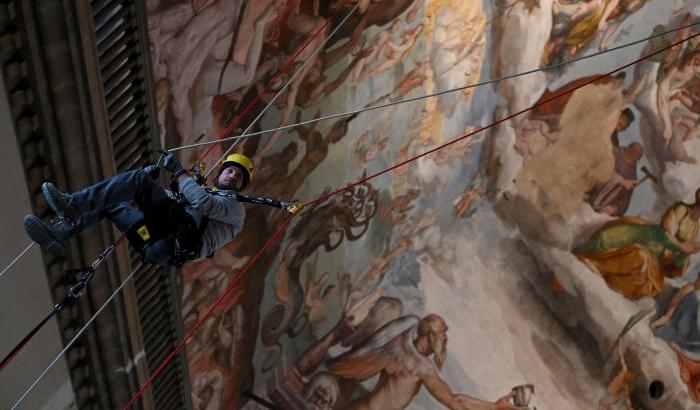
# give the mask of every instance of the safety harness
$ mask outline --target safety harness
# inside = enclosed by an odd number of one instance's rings
[[[208,218],[204,216],[199,226],[186,209],[187,204],[180,193],[175,193],[174,197],[158,204],[147,212],[141,220],[131,226],[126,232],[126,236],[130,243],[143,255],[148,247],[158,241],[167,240],[172,253],[170,264],[179,267],[187,261],[198,258],[202,247],[202,235],[208,223]]]
[[[210,219],[204,214],[199,225],[186,208],[189,204],[180,191],[177,182],[171,182],[170,186],[172,193],[171,199],[160,203],[147,212],[141,220],[131,226],[126,232],[126,236],[130,243],[143,255],[149,246],[158,241],[163,240],[169,241],[172,254],[170,262],[173,266],[180,267],[186,262],[200,257],[203,244],[203,235]],[[237,201],[269,206],[285,210],[294,214],[302,210],[303,204],[296,202],[285,202],[270,198],[251,196],[232,191],[223,191],[208,187],[204,187],[205,191],[211,195],[235,198]]]

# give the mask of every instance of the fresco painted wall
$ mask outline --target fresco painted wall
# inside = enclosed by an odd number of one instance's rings
[[[541,409],[700,408],[700,332],[698,321],[700,290],[696,265],[700,181],[698,132],[700,55],[695,39],[565,96],[548,101],[553,96],[698,31],[687,29],[587,60],[485,86],[248,139],[236,149],[255,158],[257,171],[250,191],[272,197],[307,200],[430,149],[457,136],[542,101],[538,108],[369,182],[302,213],[286,233],[254,267],[237,291],[210,317],[187,348],[193,401],[196,409],[259,408],[240,397],[248,389],[286,409],[416,409],[513,408],[512,387],[532,383],[535,391],[529,406]],[[353,1],[271,0],[148,1],[150,31],[163,143],[167,147],[218,139],[245,128],[287,82],[293,80],[253,129],[259,130],[443,90],[558,63],[700,20],[700,6],[692,0],[367,0]],[[191,263],[183,271],[182,312],[186,329],[193,325],[283,221],[282,211],[248,206],[245,231],[211,259]],[[357,4],[356,12],[330,37],[339,20],[321,33],[236,127],[235,118],[336,10],[343,17]],[[188,149],[181,158],[192,164],[204,151]],[[205,161],[211,165],[227,146],[217,148]]]

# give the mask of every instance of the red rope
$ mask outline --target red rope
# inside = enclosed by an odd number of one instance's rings
[[[190,340],[196,331],[200,328],[204,321],[213,311],[233,290],[247,272],[253,265],[269,248],[274,241],[288,226],[293,218],[293,216],[285,221],[281,227],[277,230],[266,244],[236,277],[226,290],[207,311],[204,315],[164,361],[136,394],[122,409],[128,409],[136,402],[166,367]],[[295,61],[308,46],[327,28],[330,23],[336,19],[340,12],[349,0],[344,0],[337,8],[333,14],[301,48],[297,50],[284,67],[270,80],[267,83],[261,92],[245,107],[243,111],[236,116],[233,121],[220,135],[218,139],[224,138],[234,131],[244,117],[271,88],[274,83],[291,68]],[[212,144],[200,158],[197,162],[201,162],[213,149],[217,144]],[[117,244],[121,241],[122,237],[118,239]]]
[[[313,206],[333,196],[346,191],[356,186],[407,164],[453,144],[484,130],[488,129],[560,97],[571,93],[585,86],[638,63],[646,59],[687,41],[699,35],[700,32],[640,58],[619,68],[594,78],[573,88],[560,93],[515,113],[493,122],[488,125],[458,137],[448,142],[409,159],[396,164],[384,170],[371,175],[345,187],[321,196],[314,200],[306,202],[305,206]],[[161,364],[156,371],[136,394],[121,410],[129,409],[161,373],[165,368],[184,347],[203,323],[233,290],[252,267],[269,249],[274,241],[282,234],[293,220],[294,216],[289,216],[263,247],[235,278],[222,295],[214,303],[165,360]]]
[[[204,322],[212,313],[237,286],[246,274],[260,258],[264,255],[274,242],[286,229],[294,218],[294,215],[288,217],[262,248],[234,279],[224,292],[206,312],[165,360],[161,364],[139,391],[134,396],[121,410],[130,409],[135,403],[162,372],[165,368],[185,346],[191,339]]]
[[[305,203],[305,206],[312,206],[340,193],[347,191],[358,185],[387,173],[425,156],[429,155],[435,152],[472,136],[480,132],[493,127],[563,96],[571,93],[587,85],[609,76],[617,72],[625,69],[653,56],[685,42],[699,35],[699,32],[693,35],[667,46],[616,69],[604,74],[600,75],[573,88],[564,91],[551,97],[541,101],[527,108],[497,120],[487,125],[455,138],[441,145],[376,173],[363,178],[353,183]]]
[[[0,374],[19,354],[19,353],[23,351],[27,344],[28,344],[29,340],[26,340],[12,355],[8,357],[6,361],[0,366]],[[33,334],[30,334],[30,340],[33,336]]]
[[[0,373],[2,373],[5,369],[25,348],[28,344],[47,322],[63,308],[63,306],[54,305],[54,308],[51,313],[47,316],[33,329],[19,343],[11,354],[3,359],[0,363]],[[125,234],[122,234],[114,243],[114,249],[118,248],[123,243],[126,238]],[[68,297],[65,296],[62,303],[69,301]]]
[[[283,76],[292,66],[301,53],[315,40],[318,38],[331,22],[335,20],[342,9],[349,0],[346,0],[339,5],[333,14],[301,48],[299,48],[286,64],[272,79],[268,81],[263,89],[244,109],[241,113],[237,115],[229,126],[219,135],[218,140],[226,138],[233,133],[242,120],[244,116],[248,114],[264,95],[268,93],[275,82]],[[197,162],[201,162],[213,149],[217,144],[212,144],[205,152]]]

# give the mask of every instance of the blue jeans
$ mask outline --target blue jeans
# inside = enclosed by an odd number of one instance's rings
[[[76,222],[76,233],[84,230],[105,217],[111,220],[121,232],[125,232],[136,223],[143,220],[145,214],[162,202],[171,200],[164,189],[142,170],[134,170],[120,174],[79,191],[71,194],[71,204],[80,212],[81,216]],[[170,238],[166,238],[154,242],[144,249],[144,261],[162,266],[169,270],[171,266],[170,262],[172,255],[172,244]],[[132,207],[129,203],[134,203],[136,207]]]

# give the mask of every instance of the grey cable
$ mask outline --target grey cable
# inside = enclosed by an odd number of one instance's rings
[[[35,242],[31,242],[26,248],[7,265],[0,273],[0,278],[2,278],[4,274],[8,271],[35,245]]]
[[[97,317],[112,301],[123,288],[129,280],[131,280],[136,273],[143,265],[140,265],[129,274],[129,275],[84,325],[65,347],[53,360],[45,370],[41,374],[18,399],[10,409],[13,410],[26,398],[64,354],[73,346],[77,340],[87,329]]]
[[[339,23],[336,27],[320,45],[316,48],[312,54],[302,65],[289,79],[285,84],[275,95],[259,114],[252,120],[248,126],[236,140],[210,168],[203,177],[206,179],[216,167],[228,154],[237,144],[239,140],[247,136],[250,130],[258,121],[292,82],[303,70],[306,65],[317,55],[336,33],[345,23],[358,7],[360,3],[358,2]]]
[[[592,58],[625,48],[648,41],[648,40],[682,30],[700,24],[700,22],[696,22],[628,43],[605,50],[547,66],[472,84],[438,92],[397,101],[363,108],[341,113],[338,113],[266,130],[235,136],[213,141],[209,141],[176,147],[168,150],[171,152],[200,147],[231,141],[237,141],[241,139],[273,132],[290,129],[331,119],[359,114],[365,112],[394,106],[402,104],[440,96],[447,94],[494,83],[560,67],[580,61]],[[212,169],[219,163],[217,162]]]

